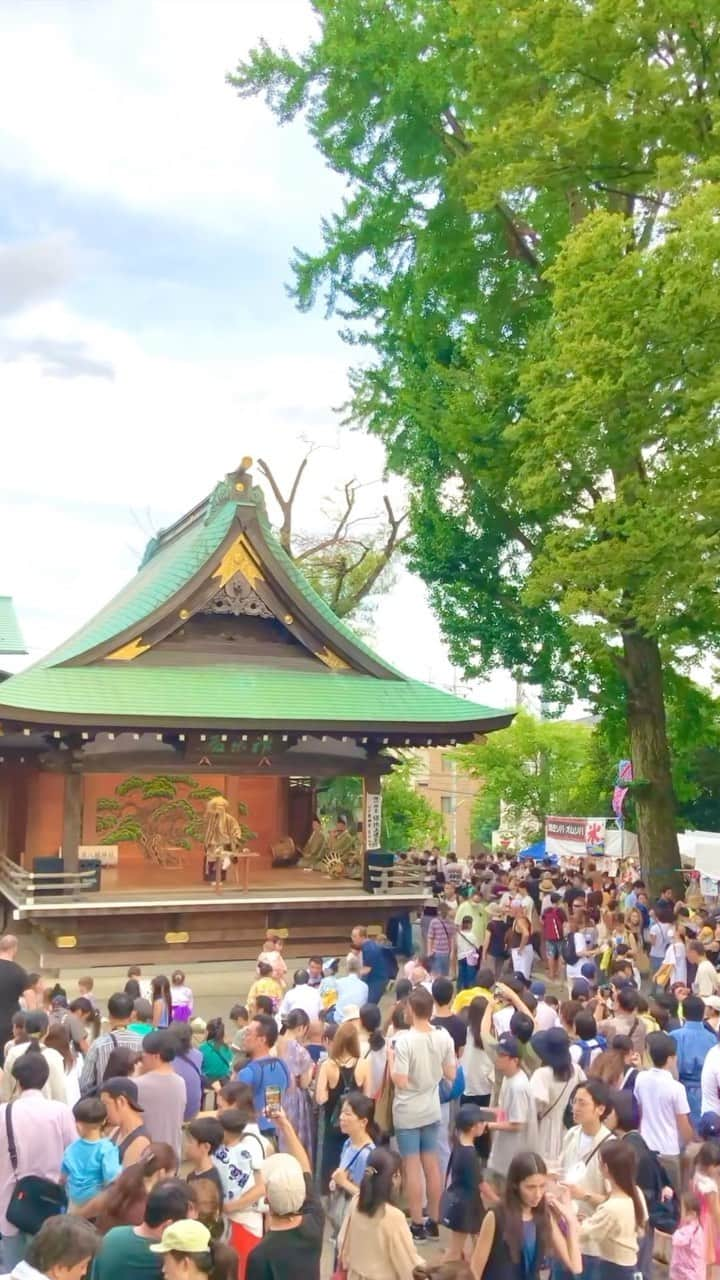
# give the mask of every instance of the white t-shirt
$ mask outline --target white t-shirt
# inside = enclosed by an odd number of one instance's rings
[[[506,1113],[505,1118],[509,1121],[518,1122],[522,1127],[516,1130],[500,1130],[492,1131],[492,1144],[488,1168],[500,1174],[505,1175],[514,1156],[521,1152],[533,1151],[537,1149],[537,1126],[535,1102],[531,1094],[530,1081],[521,1068],[513,1076],[504,1078],[499,1092],[498,1107]]]
[[[535,1022],[538,1030],[547,1030],[560,1024],[558,1013],[553,1007],[542,1000],[539,1000],[536,1007],[535,1014]]]
[[[219,1146],[212,1157],[223,1187],[223,1198],[225,1202],[238,1198],[248,1190],[255,1180],[254,1176],[261,1168],[271,1149],[261,1135],[257,1124],[248,1124],[236,1143],[231,1146]],[[242,1225],[259,1238],[263,1236],[263,1214],[260,1207],[262,1202],[258,1202],[243,1210],[224,1214],[231,1221]]]
[[[679,1155],[680,1147],[677,1123],[677,1115],[688,1115],[690,1110],[685,1087],[666,1070],[661,1068],[640,1071],[636,1079],[634,1092],[641,1110],[640,1133],[650,1149],[666,1156]]]
[[[502,1035],[509,1033],[512,1017],[516,1010],[514,1005],[508,1005],[493,1014],[493,1027],[495,1036],[498,1040]]]
[[[669,981],[670,988],[675,983],[687,984],[687,964],[685,943],[680,938],[669,943],[662,963],[672,965],[672,970]]]
[[[279,1010],[280,1019],[286,1018],[291,1011],[301,1009],[306,1012],[311,1022],[318,1020],[320,1016],[321,1000],[319,989],[310,987],[308,983],[304,983],[289,990],[282,999]]]
[[[476,1046],[471,1032],[468,1031],[466,1042],[462,1057],[462,1065],[465,1084],[464,1093],[469,1096],[479,1096],[492,1095],[495,1075],[492,1061],[485,1050]]]
[[[709,1050],[703,1064],[701,1079],[701,1090],[702,1094],[701,1113],[716,1113],[720,1111],[720,1044]]]
[[[568,983],[571,987],[573,982],[583,976],[581,972],[582,966],[587,949],[587,945],[585,933],[581,931],[577,931],[573,934],[577,960],[574,965],[568,965],[566,969],[566,974]]]
[[[438,1086],[446,1068],[457,1063],[453,1041],[446,1028],[434,1027],[428,1032],[411,1028],[396,1040],[394,1074],[408,1077],[408,1086],[403,1089],[396,1085],[393,1103],[393,1118],[395,1129],[412,1129],[439,1122],[441,1117]]]
[[[693,991],[702,997],[716,995],[720,989],[720,976],[709,959],[703,958],[697,967],[693,987]]]
[[[673,929],[671,925],[655,921],[650,926],[648,932],[648,937],[651,944],[649,953],[652,958],[663,960],[668,946],[673,936]]]

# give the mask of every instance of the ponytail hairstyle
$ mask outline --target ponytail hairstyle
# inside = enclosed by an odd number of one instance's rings
[[[375,1107],[374,1100],[358,1090],[350,1090],[343,1099],[343,1106],[347,1105],[351,1110],[357,1119],[365,1122],[366,1130],[369,1139],[374,1142],[378,1139],[378,1131],[374,1121],[374,1111]]]
[[[362,1178],[357,1203],[357,1211],[371,1217],[392,1199],[393,1182],[400,1167],[400,1156],[386,1147],[379,1147],[371,1152]]]
[[[368,1040],[369,1049],[374,1052],[381,1050],[385,1044],[385,1039],[381,1031],[382,1015],[378,1004],[368,1003],[362,1006],[360,1010],[360,1022],[364,1030],[369,1033]]]
[[[48,1030],[49,1024],[49,1017],[44,1011],[36,1010],[27,1012],[25,1016],[25,1028],[29,1041],[26,1052],[33,1052],[42,1053],[42,1042]]]
[[[202,1252],[191,1252],[175,1250],[170,1250],[170,1256],[179,1262],[190,1258],[199,1272],[210,1280],[237,1280],[238,1270],[238,1256],[234,1249],[223,1243],[211,1239],[207,1250]]]
[[[106,1200],[102,1214],[102,1222],[109,1221],[110,1225],[126,1224],[130,1214],[144,1197],[144,1180],[159,1172],[169,1177],[174,1177],[177,1171],[178,1162],[175,1150],[167,1143],[159,1142],[150,1144],[142,1153],[139,1160],[121,1171],[106,1191]]]
[[[600,1163],[605,1169],[612,1180],[633,1202],[637,1231],[643,1230],[646,1222],[646,1213],[641,1195],[637,1187],[637,1156],[635,1150],[629,1143],[622,1141],[614,1141],[603,1144],[599,1153]]]

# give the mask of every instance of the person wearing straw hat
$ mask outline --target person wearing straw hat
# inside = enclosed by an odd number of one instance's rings
[[[198,1220],[186,1218],[170,1224],[164,1230],[160,1242],[150,1245],[151,1252],[163,1255],[163,1280],[234,1280],[238,1275],[238,1260],[235,1251],[228,1246],[213,1240],[207,1227]]]

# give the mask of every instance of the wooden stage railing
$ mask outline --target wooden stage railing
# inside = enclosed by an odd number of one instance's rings
[[[81,897],[96,890],[98,881],[96,869],[86,869],[75,872],[36,872],[27,870],[11,860],[5,854],[0,854],[0,890],[15,906],[22,907],[32,906],[38,898],[46,902],[55,899],[63,899]]]

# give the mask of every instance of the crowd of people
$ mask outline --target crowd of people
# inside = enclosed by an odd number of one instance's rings
[[[182,972],[146,978],[135,965],[101,1011],[88,975],[74,994],[21,969],[14,937],[0,938],[0,1223],[2,1270],[14,1280],[91,1280],[316,1279],[331,1274],[353,1280],[408,1280],[420,1274],[460,1280],[533,1280],[548,1266],[554,1280],[651,1280],[656,1243],[666,1248],[670,1280],[708,1280],[720,1260],[720,924],[696,891],[677,898],[669,886],[653,899],[633,873],[609,874],[592,862],[573,869],[482,860],[466,867],[451,856],[431,862],[433,893],[420,917],[391,919],[386,938],[354,928],[346,957],[310,956],[290,973],[281,936],[268,934],[243,1002],[205,1022]]]

